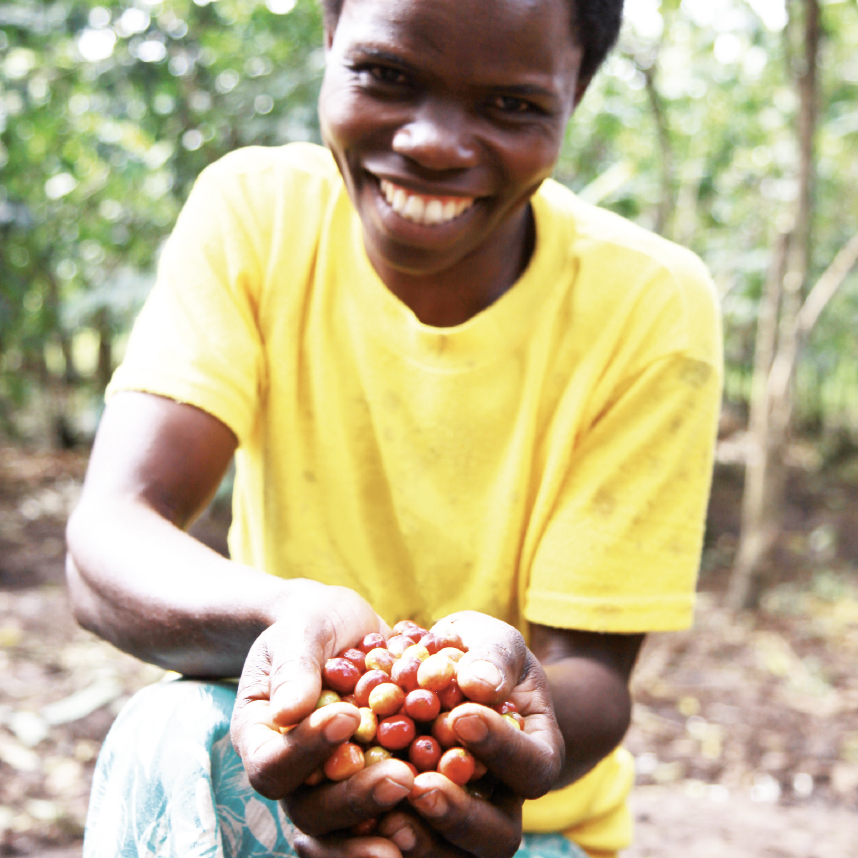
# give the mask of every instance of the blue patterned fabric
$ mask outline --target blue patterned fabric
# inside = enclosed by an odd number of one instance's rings
[[[293,827],[279,803],[265,799],[252,789],[228,735],[236,690],[234,684],[180,680],[161,682],[138,693],[121,712],[104,743],[95,771],[84,842],[83,858],[278,858],[295,855],[292,846]],[[526,835],[516,858],[586,858],[586,854],[562,835]]]

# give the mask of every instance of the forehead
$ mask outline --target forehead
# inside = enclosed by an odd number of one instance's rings
[[[345,0],[334,35],[334,44],[347,51],[364,48],[395,51],[411,61],[418,60],[421,65],[443,64],[448,73],[452,71],[465,77],[494,76],[503,71],[511,74],[544,73],[552,75],[574,73],[580,61],[581,52],[573,37],[568,0],[394,0]]]

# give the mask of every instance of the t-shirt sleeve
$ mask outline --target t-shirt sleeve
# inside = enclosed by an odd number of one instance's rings
[[[160,395],[201,408],[227,425],[241,442],[252,429],[260,393],[265,384],[265,362],[257,316],[262,271],[260,233],[252,227],[259,214],[246,200],[246,188],[220,163],[201,173],[161,254],[155,284],[133,328],[123,362],[108,387],[107,397],[121,390],[137,390]]]
[[[621,381],[600,414],[574,443],[552,513],[535,548],[524,599],[524,616],[528,621],[556,627],[623,633],[674,630],[691,626],[709,490],[721,393],[720,328],[712,284],[704,274],[703,289],[695,287],[685,305],[684,346],[654,356]]]

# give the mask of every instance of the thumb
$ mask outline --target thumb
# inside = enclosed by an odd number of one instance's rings
[[[468,699],[490,706],[501,702],[510,695],[519,682],[527,663],[528,651],[523,638],[519,631],[510,625],[490,616],[475,611],[463,611],[448,616],[433,626],[433,631],[456,633],[468,650],[458,663],[457,678],[459,686]]]
[[[276,623],[260,636],[259,642],[265,650],[264,660],[267,664],[262,669],[267,669],[267,695],[270,702],[270,717],[277,726],[286,726],[296,724],[313,711],[320,696],[322,683],[321,676],[325,660],[329,657],[326,642],[308,629],[284,623]],[[245,667],[245,673],[252,666],[248,663]]]
[[[314,710],[320,694],[322,672],[327,659],[358,642],[368,633],[382,631],[388,628],[366,600],[347,587],[318,585],[306,591],[306,597],[299,606],[293,604],[287,615],[270,626],[260,637],[268,672],[268,692],[271,705],[271,715],[275,723],[281,726],[295,724]]]

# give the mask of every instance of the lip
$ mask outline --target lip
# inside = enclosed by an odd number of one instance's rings
[[[384,181],[403,188],[411,193],[429,197],[444,197],[464,199],[477,199],[489,195],[474,189],[466,189],[462,187],[433,181],[422,181],[411,176],[404,176],[394,172],[383,171],[375,172],[369,169],[365,169],[366,174],[379,184]]]

